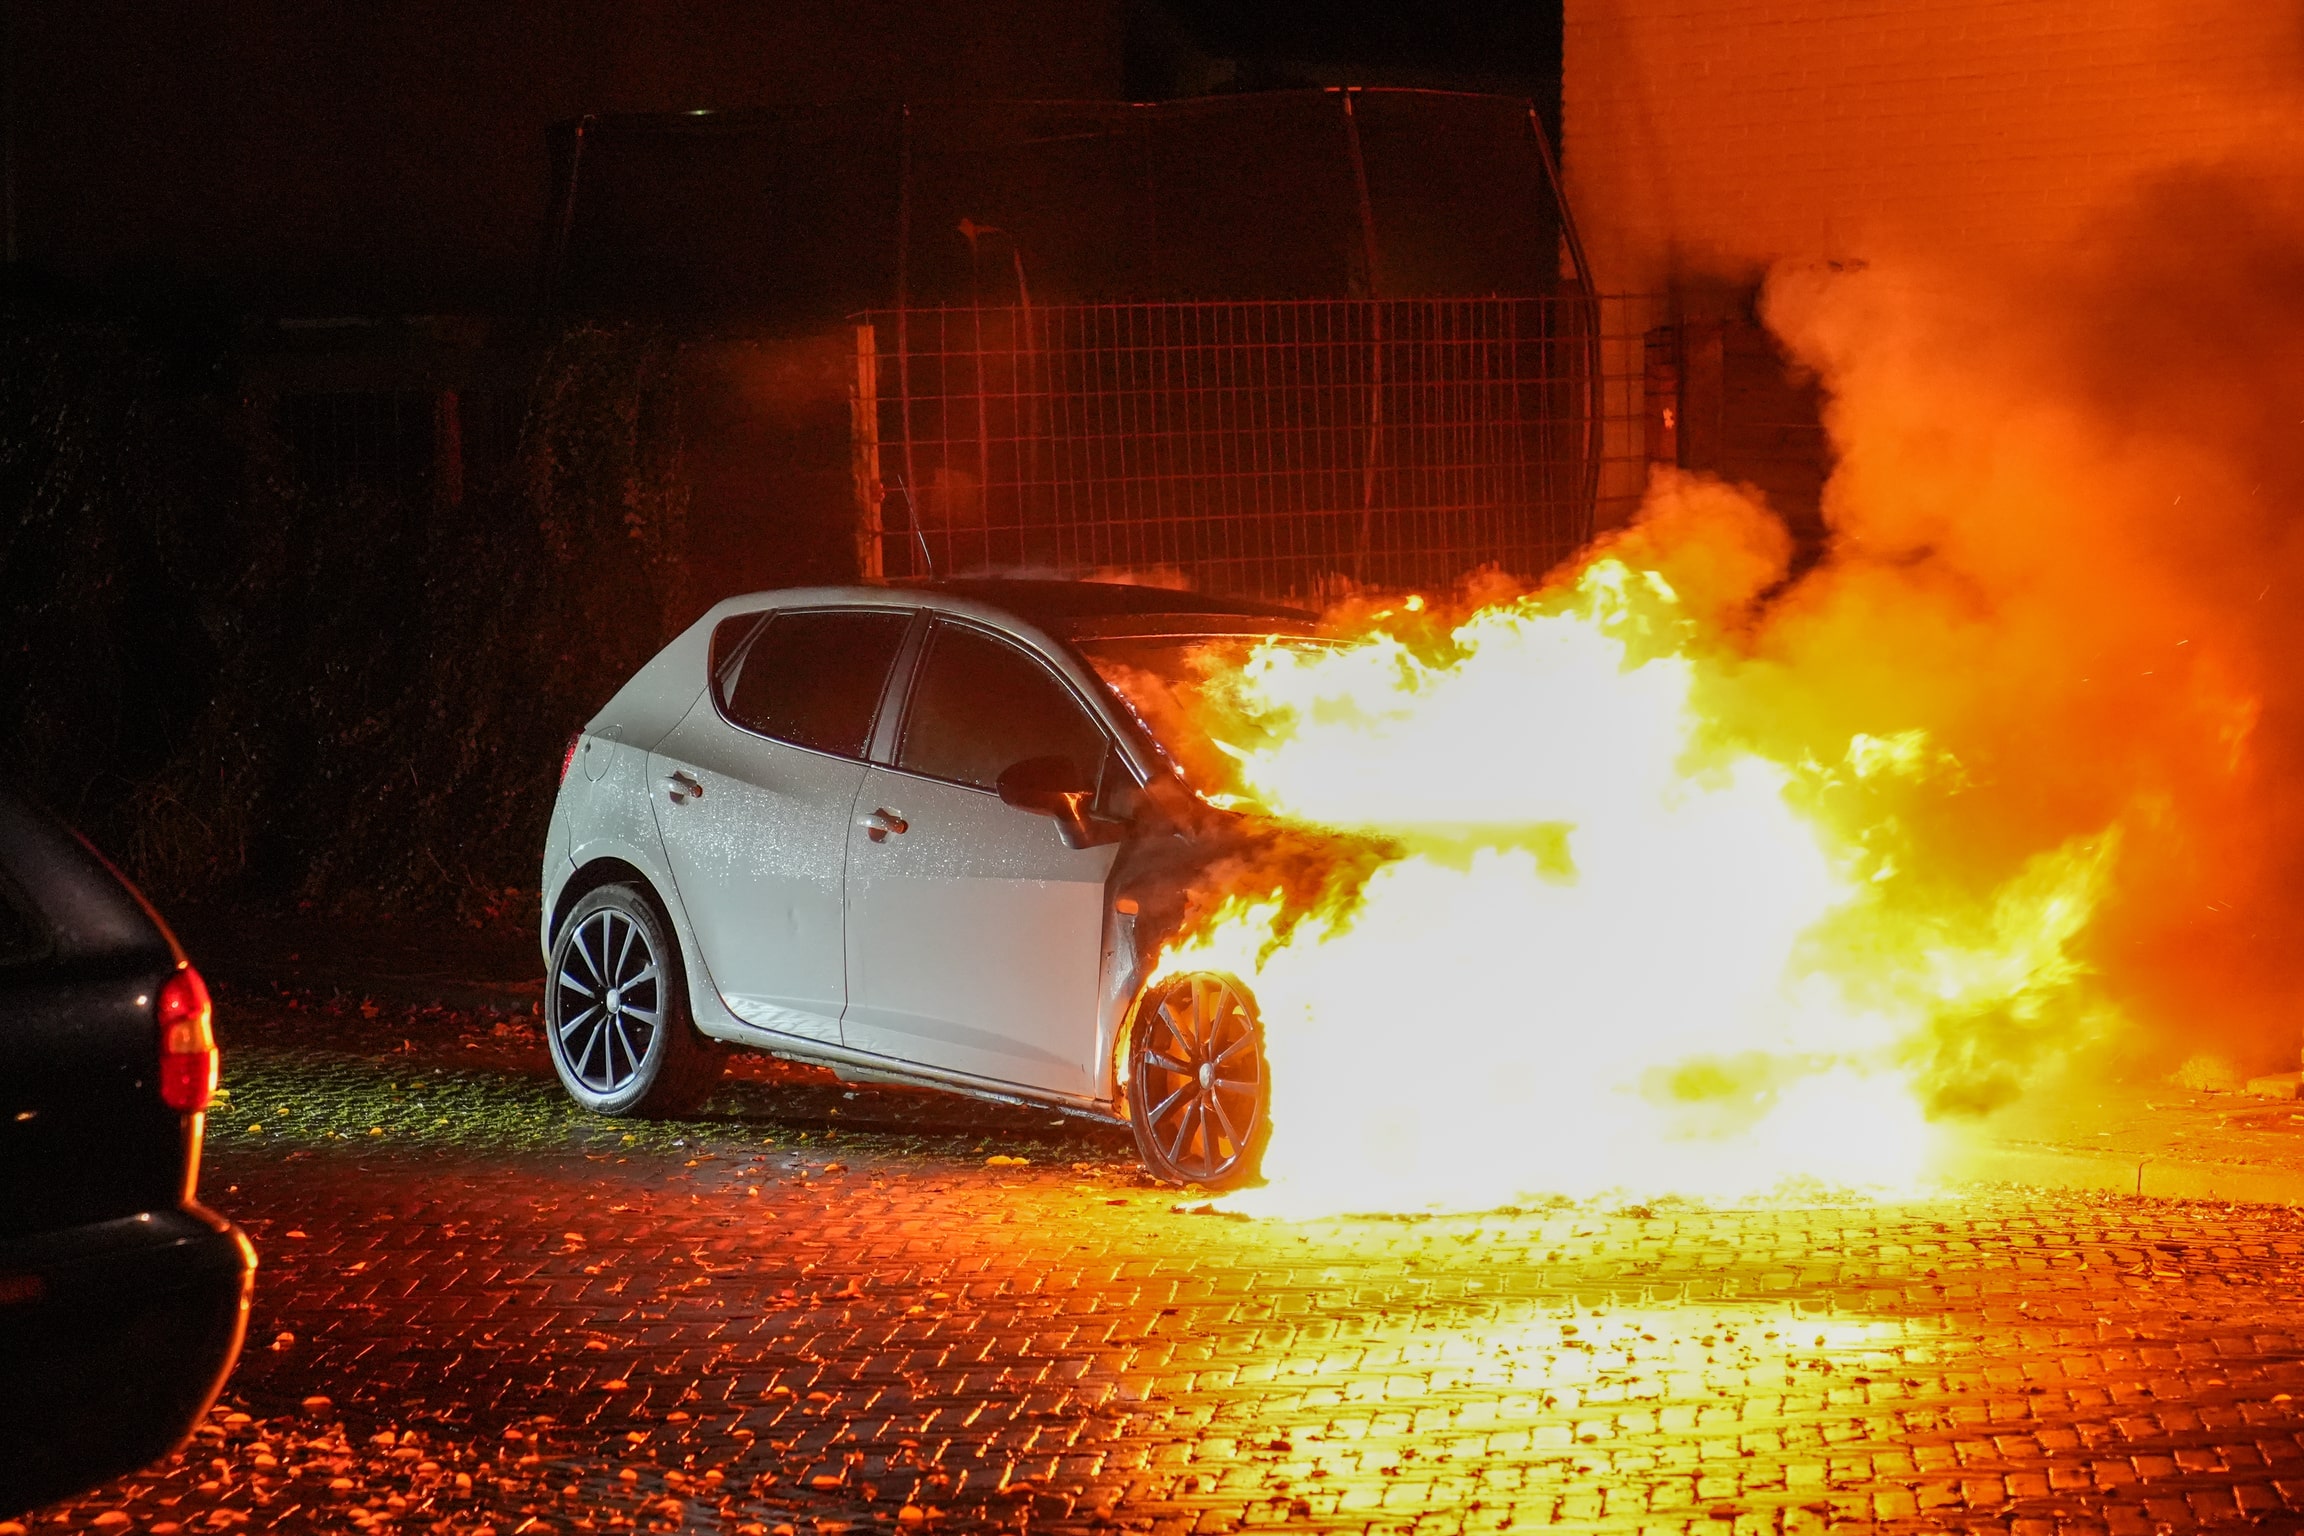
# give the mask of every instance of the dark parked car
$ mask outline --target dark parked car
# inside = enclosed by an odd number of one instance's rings
[[[255,1256],[243,1233],[194,1201],[204,1116],[219,1070],[207,990],[167,927],[136,890],[76,835],[49,816],[0,790],[0,1101],[0,1517],[13,1515],[147,1465],[179,1445],[207,1410],[236,1359],[245,1329]]]

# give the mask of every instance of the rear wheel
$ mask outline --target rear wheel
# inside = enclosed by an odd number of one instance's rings
[[[570,1097],[587,1109],[609,1116],[671,1116],[695,1109],[719,1076],[719,1061],[691,1023],[678,947],[653,904],[636,887],[606,885],[582,897],[555,940],[546,986],[546,1033],[554,1068]]]
[[[1261,1027],[1252,999],[1234,978],[1214,973],[1192,973],[1161,981],[1140,1003],[1130,1034],[1128,1091],[1130,1119],[1142,1159],[1149,1170],[1165,1181],[1228,1190],[1256,1176],[1268,1133],[1269,1088],[1265,1068]]]

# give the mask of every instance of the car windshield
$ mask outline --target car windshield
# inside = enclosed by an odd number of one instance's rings
[[[1074,643],[1098,675],[1141,722],[1148,736],[1167,754],[1188,786],[1210,803],[1237,808],[1257,803],[1241,781],[1236,758],[1209,735],[1204,722],[1222,712],[1210,695],[1228,677],[1237,674],[1258,647],[1266,645],[1325,650],[1333,643],[1300,635],[1262,633],[1137,636],[1082,639]]]

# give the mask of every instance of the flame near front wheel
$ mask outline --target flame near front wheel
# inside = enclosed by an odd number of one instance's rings
[[[1233,1181],[1244,1158],[1198,1149],[1220,1123],[1199,1080],[1211,976],[1237,977],[1260,1005],[1272,1140],[1246,1208],[1280,1214],[1482,1208],[1553,1194],[1742,1196],[1805,1180],[1856,1190],[1913,1187],[1930,1146],[1929,1111],[1985,1102],[2086,1027],[2070,945],[2094,907],[2114,846],[2106,834],[1992,864],[1922,843],[1910,823],[1965,787],[1962,768],[1919,731],[1831,734],[1782,676],[1701,630],[1662,575],[1604,557],[1572,586],[1484,607],[1449,625],[1408,604],[1372,616],[1328,650],[1276,644],[1205,670],[1184,701],[1238,771],[1225,800],[1301,826],[1380,836],[1397,855],[1327,907],[1305,912],[1283,892],[1241,887],[1168,947],[1153,972],[1161,996],[1145,1080],[1131,1086],[1147,1158],[1197,1182]]]

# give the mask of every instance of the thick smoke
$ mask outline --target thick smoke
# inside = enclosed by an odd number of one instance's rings
[[[1783,265],[1766,284],[1764,318],[1825,387],[1837,469],[1826,491],[1826,557],[1792,584],[1770,588],[1782,551],[1711,489],[1667,481],[1632,539],[1651,546],[1693,599],[1742,631],[1750,666],[1725,709],[1763,741],[1923,728],[1960,765],[1961,793],[1918,797],[1902,810],[1935,878],[1990,886],[2045,846],[2115,830],[2118,864],[2081,952],[2129,1028],[2109,1038],[2157,1064],[2212,1049],[2260,1069],[2294,1066],[2304,1017],[2304,761],[2304,636],[2304,203],[2291,169],[2235,163],[2158,175],[2031,266],[1980,272],[1958,260],[1895,259],[1858,267]],[[1989,1034],[1959,1048],[1990,1051]]]

